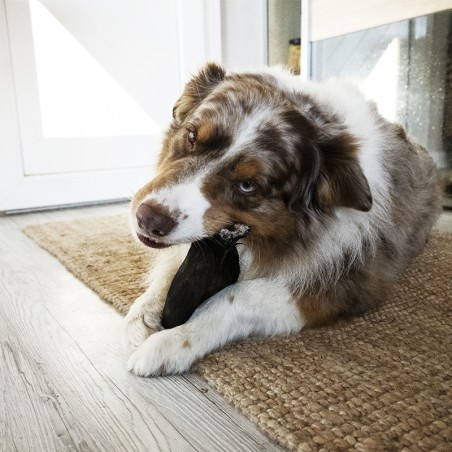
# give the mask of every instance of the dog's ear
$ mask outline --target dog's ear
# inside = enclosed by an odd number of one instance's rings
[[[366,212],[370,210],[372,206],[372,197],[369,185],[361,167],[357,156],[359,144],[353,136],[344,130],[340,130],[330,131],[326,130],[321,132],[317,145],[322,157],[322,164],[317,183],[316,194],[316,200],[322,208],[337,207],[347,207]]]
[[[342,128],[326,123],[319,125],[299,110],[292,110],[286,115],[286,120],[291,123],[298,136],[299,164],[302,176],[298,178],[298,186],[293,189],[288,198],[288,206],[292,209],[307,209],[320,212],[336,207],[347,207],[362,211],[370,211],[372,204],[372,198],[369,185],[360,165],[358,158],[359,143],[356,138]]]
[[[198,74],[191,79],[186,85],[182,95],[175,104],[173,110],[173,116],[176,122],[179,123],[183,122],[188,113],[199,105],[204,98],[211,92],[213,88],[223,81],[225,76],[225,68],[214,63],[208,63],[200,70]]]

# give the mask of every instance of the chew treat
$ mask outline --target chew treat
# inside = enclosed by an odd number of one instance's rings
[[[248,234],[250,230],[248,226],[240,224],[235,224],[230,227],[222,230],[213,236],[194,242],[191,246],[186,257],[174,278],[169,289],[162,316],[162,327],[167,328],[173,328],[186,322],[191,316],[197,307],[213,295],[227,286],[236,282],[240,273],[239,256],[235,246],[238,240]]]
[[[232,239],[234,243],[239,239],[245,236],[249,233],[250,229],[249,227],[243,224],[234,224],[229,228],[225,228],[219,231],[219,235],[221,240],[226,244]]]

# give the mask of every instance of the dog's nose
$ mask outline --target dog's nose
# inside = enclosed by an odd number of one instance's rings
[[[142,203],[138,208],[136,212],[136,216],[139,228],[153,236],[162,237],[168,235],[173,230],[176,225],[175,221],[156,207],[146,203]]]

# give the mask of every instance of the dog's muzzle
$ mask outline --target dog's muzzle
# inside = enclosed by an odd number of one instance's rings
[[[173,231],[177,224],[175,220],[161,208],[157,205],[147,203],[143,203],[137,208],[136,215],[137,223],[140,231],[136,233],[141,242],[146,245],[153,248],[163,248],[169,245],[158,240],[165,237]]]

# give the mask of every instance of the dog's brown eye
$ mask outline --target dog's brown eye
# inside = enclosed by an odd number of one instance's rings
[[[239,183],[239,188],[241,192],[246,194],[253,193],[256,189],[255,185],[250,181],[246,180]]]
[[[195,144],[196,140],[196,133],[193,131],[189,130],[188,133],[187,138],[188,140],[192,145]]]

